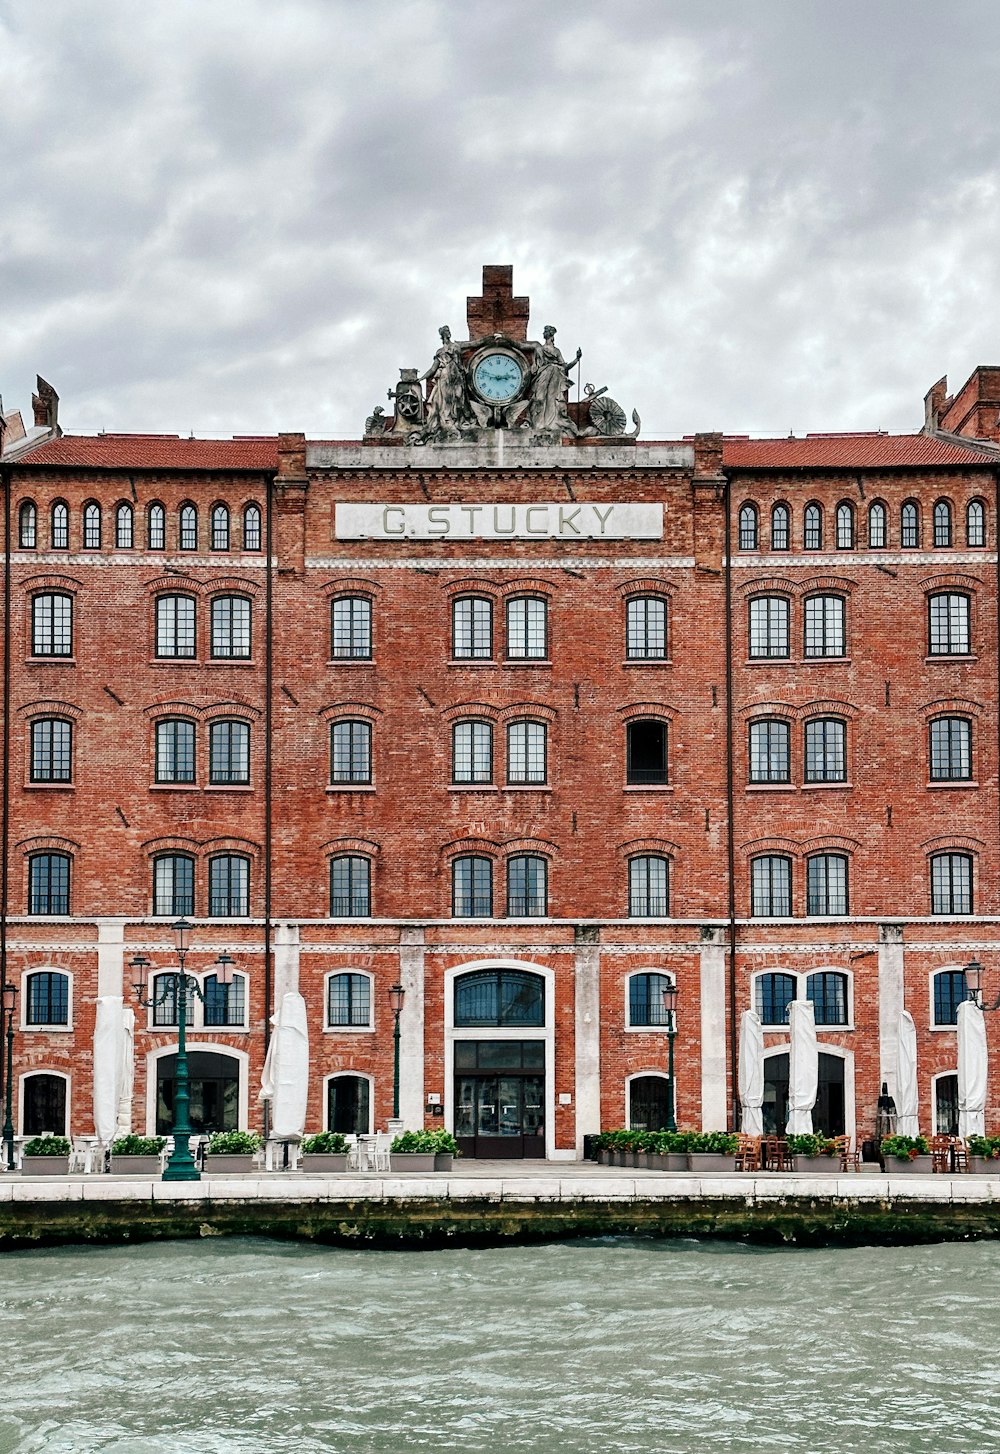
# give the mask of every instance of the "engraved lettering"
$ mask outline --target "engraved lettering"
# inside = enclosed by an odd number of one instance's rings
[[[548,505],[536,505],[527,507],[525,514],[525,531],[526,535],[548,535]],[[545,518],[546,524],[540,529],[535,529],[532,525],[532,516],[541,512]]]
[[[493,510],[493,528],[496,535],[501,536],[510,536],[514,535],[516,528],[516,507],[512,505],[508,507],[510,512],[510,520],[509,529],[500,525],[500,514],[501,506],[494,505]]]
[[[446,536],[450,533],[451,527],[450,515],[446,506],[434,506],[429,508],[427,513],[428,525],[428,535],[432,537]]]
[[[382,520],[382,533],[388,537],[401,537],[405,535],[405,511],[403,507],[397,506],[384,506]],[[402,519],[398,529],[390,528],[389,519],[390,515],[400,515]]]
[[[459,507],[469,518],[469,536],[476,536],[476,524],[475,517],[484,507],[480,505],[463,505]]]
[[[600,507],[594,505],[593,508],[599,522],[601,536],[605,536],[607,523],[614,511],[614,505],[608,506],[602,515]]]
[[[559,535],[567,534],[567,529],[572,530],[575,534],[580,535],[581,531],[573,522],[575,518],[579,516],[580,512],[579,506],[572,510],[568,510],[567,507],[560,507],[559,512]]]

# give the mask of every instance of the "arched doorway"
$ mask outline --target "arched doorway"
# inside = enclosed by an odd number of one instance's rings
[[[371,1107],[370,1081],[367,1077],[349,1074],[332,1076],[327,1083],[327,1130],[347,1135],[368,1135],[371,1130]]]
[[[220,1052],[195,1050],[187,1052],[190,1093],[190,1121],[193,1131],[200,1133],[239,1129],[239,1086],[240,1064],[238,1058]],[[172,1133],[177,1057],[175,1053],[160,1057],[156,1063],[156,1133],[163,1135]]]
[[[937,1076],[934,1081],[934,1130],[936,1134],[955,1136],[959,1135],[959,1105],[957,1073],[945,1073]]]
[[[464,1156],[492,1159],[544,1157],[545,1053],[545,982],[542,976],[520,968],[496,967],[459,975],[454,982],[454,1134]],[[478,1029],[493,1033],[473,1034]]]
[[[659,1131],[667,1129],[670,1112],[670,1083],[667,1077],[660,1075],[638,1075],[631,1078],[628,1084],[629,1127],[636,1130]]]
[[[818,1058],[818,1083],[817,1098],[813,1113],[813,1128],[831,1137],[846,1134],[845,1079],[845,1061],[839,1056],[820,1052]],[[762,1111],[764,1134],[784,1135],[788,1111],[789,1057],[788,1051],[764,1057],[764,1095]]]
[[[58,1074],[37,1073],[25,1076],[22,1081],[22,1134],[31,1137],[48,1134],[67,1135],[67,1078]]]

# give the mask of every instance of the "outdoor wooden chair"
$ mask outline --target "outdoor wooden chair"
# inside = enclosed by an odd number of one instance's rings
[[[969,1158],[967,1142],[960,1137],[954,1137],[952,1143],[952,1170],[956,1173],[967,1173],[969,1169]]]
[[[840,1160],[840,1170],[845,1171],[860,1171],[860,1154],[858,1150],[851,1147],[851,1138],[845,1134],[833,1138]]]
[[[945,1134],[936,1134],[931,1139],[932,1172],[949,1174],[951,1170],[952,1138]]]
[[[759,1137],[740,1134],[738,1138],[738,1143],[735,1160],[735,1170],[753,1172],[761,1170],[761,1141]]]

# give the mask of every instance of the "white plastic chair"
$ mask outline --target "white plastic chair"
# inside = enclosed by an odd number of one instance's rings
[[[377,1171],[388,1171],[390,1167],[390,1155],[389,1150],[391,1143],[391,1139],[388,1133],[376,1132],[371,1149],[372,1168]]]

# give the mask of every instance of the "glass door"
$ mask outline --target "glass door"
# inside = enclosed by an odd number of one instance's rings
[[[457,1042],[455,1049],[455,1136],[464,1155],[484,1159],[508,1159],[544,1155],[544,1074],[533,1073],[533,1062],[544,1063],[543,1042]],[[502,1061],[502,1069],[486,1068]]]

